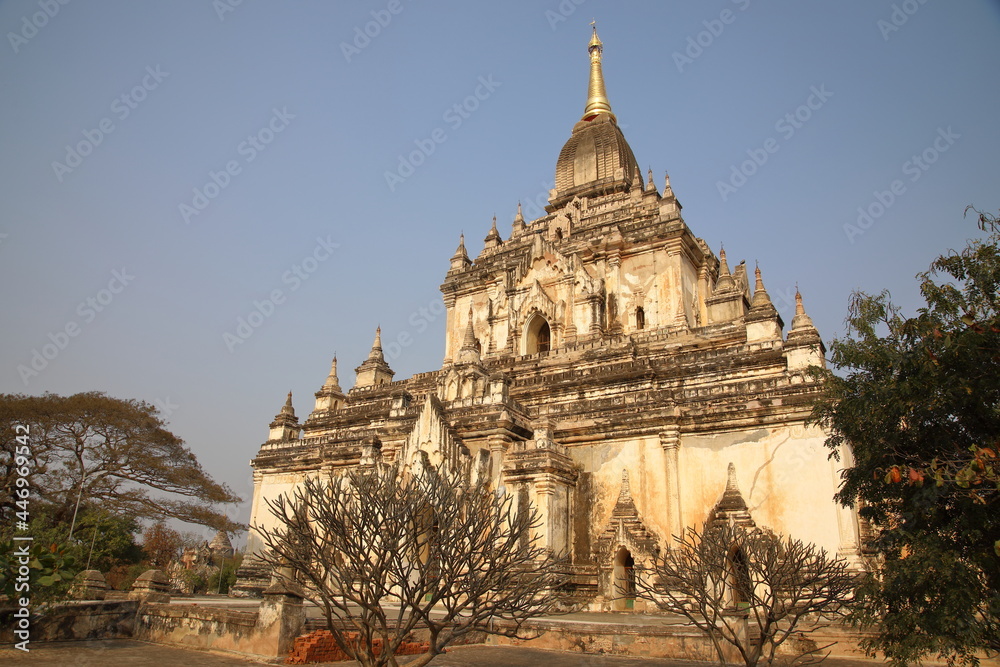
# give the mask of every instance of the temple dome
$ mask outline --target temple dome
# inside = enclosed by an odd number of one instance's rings
[[[576,196],[591,196],[629,189],[638,170],[638,165],[632,151],[618,125],[607,98],[602,70],[603,46],[596,34],[596,26],[588,47],[591,65],[587,104],[582,118],[574,127],[571,136],[560,152],[556,167],[555,192],[550,199],[550,208],[558,208]]]
[[[631,149],[612,115],[602,113],[589,120],[582,120],[575,125],[571,136],[560,152],[556,167],[555,186],[557,193],[551,203],[556,206],[578,195],[596,195],[630,188],[633,175],[638,169],[638,164]]]

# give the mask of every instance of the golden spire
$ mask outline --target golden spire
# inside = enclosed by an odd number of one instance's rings
[[[590,120],[599,114],[604,113],[610,115],[612,119],[617,121],[611,109],[607,96],[602,71],[602,58],[603,46],[596,32],[596,22],[592,22],[593,34],[588,47],[590,55],[591,66],[588,93],[588,98],[584,113],[583,120]]]

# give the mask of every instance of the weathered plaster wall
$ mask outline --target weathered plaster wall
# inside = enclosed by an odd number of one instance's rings
[[[725,490],[728,464],[734,463],[739,488],[757,525],[769,527],[776,532],[814,543],[835,554],[842,545],[838,521],[838,507],[833,499],[838,483],[824,444],[825,437],[819,428],[794,424],[711,435],[683,435],[679,455],[683,474],[680,481],[683,525],[700,527]]]

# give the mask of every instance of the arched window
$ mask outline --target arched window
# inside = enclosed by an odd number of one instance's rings
[[[644,329],[645,323],[645,318],[644,309],[641,307],[637,307],[635,312],[636,322],[636,327],[638,331]]]
[[[525,346],[524,353],[529,355],[547,352],[551,350],[551,332],[549,324],[541,315],[535,314],[531,319],[526,327]]]

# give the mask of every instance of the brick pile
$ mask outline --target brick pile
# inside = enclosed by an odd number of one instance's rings
[[[293,647],[284,664],[304,664],[322,662],[346,661],[350,659],[340,648],[329,630],[318,630],[296,638]],[[427,652],[430,647],[428,642],[402,642],[395,655],[415,655]],[[373,648],[376,655],[381,653],[383,643],[381,639],[375,639]],[[346,638],[352,644],[357,641],[358,633],[347,633]]]

